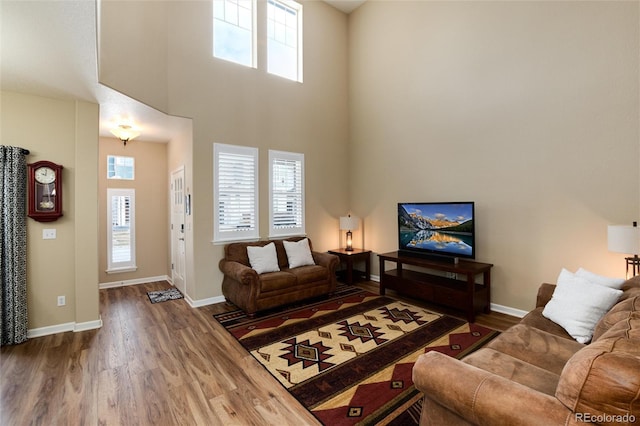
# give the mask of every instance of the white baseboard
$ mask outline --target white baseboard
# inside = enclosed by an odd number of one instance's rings
[[[492,303],[490,305],[492,311],[501,313],[513,316],[520,318],[522,318],[529,312],[527,311],[526,311],[510,307]]]
[[[158,281],[167,281],[170,283],[172,283],[171,279],[166,275],[162,276],[150,277],[127,280],[110,282],[106,283],[99,283],[99,289],[104,289],[120,287],[132,285],[136,285]]]
[[[226,299],[222,296],[217,296],[209,298],[203,299],[194,300],[192,299],[187,295],[185,295],[185,299],[189,305],[193,308],[197,308],[217,303],[224,302]]]
[[[101,318],[97,320],[79,323],[71,322],[38,328],[28,330],[27,335],[28,338],[33,338],[45,336],[60,333],[71,331],[78,332],[101,328],[103,324]]]

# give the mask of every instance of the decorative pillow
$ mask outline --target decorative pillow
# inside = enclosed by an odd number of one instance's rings
[[[276,249],[275,244],[272,242],[264,246],[247,246],[247,253],[251,267],[259,274],[270,272],[275,272],[280,271],[278,264]]]
[[[599,275],[586,270],[581,268],[576,271],[575,275],[596,284],[616,289],[620,289],[624,283],[626,279],[618,278],[612,278]]]
[[[542,312],[543,316],[560,325],[577,341],[584,344],[588,343],[592,338],[595,325],[618,300],[623,291],[588,282],[585,278],[579,277],[563,268],[558,278],[556,288],[551,299]]]
[[[294,268],[307,265],[315,265],[315,263],[310,248],[308,239],[306,238],[297,242],[283,241],[289,264],[289,268]]]

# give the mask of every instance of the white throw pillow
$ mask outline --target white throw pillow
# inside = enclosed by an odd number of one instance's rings
[[[297,242],[283,241],[285,250],[288,258],[289,268],[294,268],[307,265],[315,265],[315,263],[310,248],[308,239],[306,238]]]
[[[591,341],[595,326],[602,317],[618,300],[622,291],[591,282],[566,270],[562,269],[558,279],[556,288],[551,299],[547,304],[542,312],[543,316],[560,325],[578,342],[585,344]]]
[[[264,246],[247,246],[247,253],[251,267],[259,274],[270,272],[275,272],[280,271],[278,263],[275,244],[272,242]]]
[[[599,275],[586,270],[583,268],[581,268],[576,271],[575,275],[579,277],[584,278],[593,283],[616,289],[620,289],[624,283],[626,279],[618,278],[612,278]]]

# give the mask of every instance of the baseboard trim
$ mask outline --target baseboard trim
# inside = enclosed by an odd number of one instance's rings
[[[171,283],[170,278],[166,275],[160,276],[141,278],[103,283],[99,283],[99,289],[104,289],[120,287],[132,285],[135,285],[147,283],[159,281],[166,281]]]
[[[226,299],[222,296],[217,296],[209,298],[203,299],[193,300],[187,295],[185,295],[185,299],[189,305],[193,308],[197,308],[218,303],[224,302]]]
[[[103,324],[101,317],[97,320],[79,323],[73,322],[64,323],[60,324],[32,329],[27,330],[27,337],[32,338],[41,337],[49,335],[67,332],[69,331],[78,332],[101,328]]]
[[[491,310],[495,312],[501,313],[520,318],[523,318],[528,312],[526,311],[510,307],[497,304],[491,303]]]

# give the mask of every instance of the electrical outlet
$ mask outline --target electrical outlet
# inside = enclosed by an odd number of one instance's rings
[[[57,306],[65,306],[66,304],[66,298],[63,294],[63,296],[58,296],[57,299]]]
[[[56,229],[42,229],[43,239],[56,239]]]

